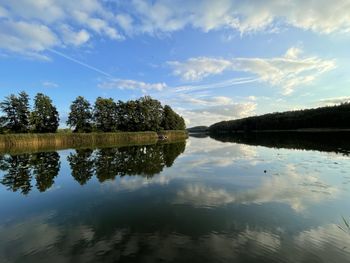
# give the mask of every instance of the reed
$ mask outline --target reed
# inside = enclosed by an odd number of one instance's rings
[[[188,138],[188,132],[184,130],[165,130],[167,131],[162,131],[157,134],[162,135],[163,135],[167,137],[167,139],[172,141],[173,140],[183,140]]]
[[[30,152],[54,150],[58,150],[70,148],[87,148],[112,147],[126,146],[130,145],[151,144],[157,143],[158,139],[158,134],[155,132],[124,132],[102,133],[68,133],[63,132],[59,133],[35,134],[34,133],[22,134],[10,134],[0,135],[0,153],[17,153]],[[171,141],[185,140],[188,136],[186,131],[164,131],[161,133],[168,137],[168,141],[173,142]]]

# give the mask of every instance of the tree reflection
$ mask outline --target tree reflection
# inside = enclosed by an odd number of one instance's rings
[[[103,182],[107,180],[114,180],[116,176],[137,175],[149,178],[159,173],[166,167],[172,166],[175,160],[185,149],[185,142],[168,144],[158,144],[142,146],[136,146],[116,148],[105,148],[96,150],[88,149],[82,149],[76,150],[68,155],[67,160],[70,166],[73,178],[81,185],[86,184],[95,174],[99,182]],[[54,178],[58,175],[60,168],[60,155],[56,152],[43,152],[30,154],[10,155],[0,155],[0,168],[3,172],[0,182],[10,190],[15,192],[19,191],[26,196],[32,189],[35,180],[36,187],[40,192],[44,192],[54,185]]]
[[[225,142],[230,142],[250,145],[259,146],[263,146],[273,148],[300,149],[307,150],[315,150],[319,151],[340,153],[344,155],[350,155],[350,142],[349,138],[350,132],[346,131],[341,132],[285,132],[277,133],[279,132],[270,133],[272,132],[248,133],[232,133],[210,134],[210,137],[218,141]]]
[[[91,149],[79,149],[73,154],[72,152],[67,158],[67,159],[70,165],[72,175],[77,182],[81,185],[82,185],[86,184],[93,175],[94,169],[94,161],[92,156],[93,150]]]
[[[30,191],[32,187],[31,182],[32,177],[29,169],[30,163],[30,154],[23,154],[21,155],[5,155],[1,156],[0,165],[0,169],[5,172],[1,180],[1,184],[7,187],[8,190],[15,192],[19,190],[22,194],[27,195]]]
[[[57,176],[60,169],[60,155],[56,152],[44,152],[31,155],[31,163],[34,176],[36,180],[36,186],[39,191],[44,192],[52,186],[54,182],[54,178]]]
[[[95,166],[96,176],[100,182],[107,180],[113,180],[116,176],[135,175],[150,177],[161,172],[165,166],[170,167],[179,154],[183,152],[185,148],[185,142],[179,142],[181,143],[163,144],[158,144],[142,146],[138,146],[115,148],[109,148],[97,150],[94,164]]]
[[[118,166],[117,159],[119,154],[118,152],[118,148],[105,148],[103,149],[97,150],[96,154],[95,165],[96,177],[98,178],[99,182],[103,182],[106,180],[114,179],[117,176],[118,172]]]

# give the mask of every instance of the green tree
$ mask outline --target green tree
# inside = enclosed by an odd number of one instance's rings
[[[139,130],[142,131],[157,131],[161,130],[161,124],[163,116],[163,108],[161,104],[158,100],[153,99],[149,96],[146,96],[141,98],[137,101],[139,110],[140,125]]]
[[[83,97],[79,95],[72,103],[70,107],[70,112],[68,118],[67,123],[70,127],[74,127],[74,132],[91,132],[92,128],[92,111],[90,103]]]
[[[186,128],[184,120],[182,117],[172,110],[172,109],[169,105],[165,105],[164,107],[162,124],[162,128],[165,130],[183,130]]]
[[[56,108],[52,103],[51,99],[47,96],[39,92],[34,99],[34,109],[31,115],[30,121],[34,131],[41,133],[52,132],[56,132],[59,125],[59,117]]]
[[[98,97],[96,100],[94,107],[94,111],[93,116],[95,122],[96,128],[98,131],[109,132],[116,131],[117,129],[117,106],[115,102],[114,102],[112,98],[107,98],[109,99]]]
[[[117,107],[116,114],[117,112],[118,125],[118,129],[124,131],[140,131],[142,130],[141,123],[141,115],[140,108],[138,102],[133,100],[130,100],[125,103],[121,101],[118,102]]]
[[[1,121],[2,127],[12,132],[19,133],[23,133],[28,132],[29,128],[29,117],[30,113],[29,106],[29,96],[23,91],[19,93],[18,97],[12,93],[10,96],[6,97],[4,101],[0,103],[0,107],[5,116],[2,116]]]

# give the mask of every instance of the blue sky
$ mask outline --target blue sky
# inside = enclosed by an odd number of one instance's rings
[[[78,1],[62,0],[0,0],[0,83],[1,97],[24,90],[33,96],[40,91],[50,96],[59,110],[63,124],[66,119],[71,101],[78,95],[83,95],[92,102],[99,96],[123,100],[133,99],[148,94],[171,106],[184,116],[188,126],[208,125],[218,121],[271,112],[322,106],[350,100],[349,53],[350,29],[350,0],[296,0],[292,1],[258,0],[243,1],[235,0],[155,0],[151,1],[85,0]]]

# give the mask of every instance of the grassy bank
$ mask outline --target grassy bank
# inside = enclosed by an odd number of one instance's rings
[[[65,133],[43,134],[12,134],[0,135],[0,152],[4,153],[9,152],[45,151],[48,150],[57,150],[69,148],[92,148],[114,146],[120,146],[157,143],[158,139],[158,134],[155,132],[116,132],[114,133]],[[188,134],[184,131],[165,131],[161,133],[167,136],[169,141],[186,139]]]
[[[188,138],[188,134],[187,131],[179,130],[167,130],[169,131],[165,131],[159,132],[159,135],[163,135],[167,137],[169,141],[170,140],[182,140]]]

